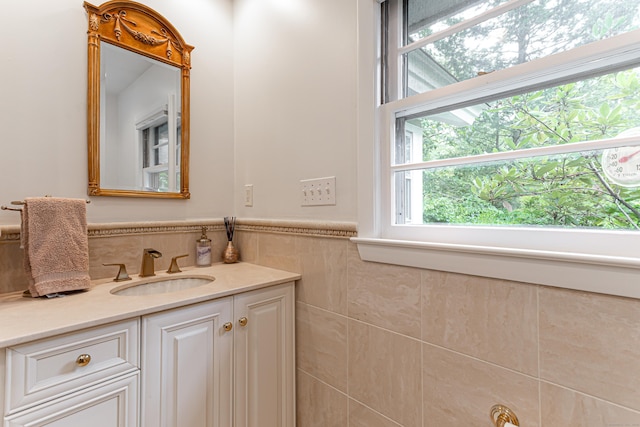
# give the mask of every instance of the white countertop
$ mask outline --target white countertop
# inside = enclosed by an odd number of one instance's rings
[[[242,262],[233,264],[215,264],[210,267],[182,267],[183,273],[170,274],[163,272],[156,272],[155,278],[177,278],[181,276],[206,275],[214,276],[215,280],[209,284],[189,289],[167,293],[139,296],[123,296],[111,294],[112,289],[132,284],[139,279],[137,275],[132,275],[132,281],[115,283],[110,279],[94,280],[89,291],[58,298],[38,298],[24,297],[21,292],[0,295],[0,348],[77,330],[200,302],[223,297],[246,291],[293,281],[301,278],[298,274]]]

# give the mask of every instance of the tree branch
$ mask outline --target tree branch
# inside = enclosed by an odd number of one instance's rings
[[[598,171],[596,167],[591,160],[588,165],[589,169],[594,173],[600,182],[609,194],[616,202],[617,205],[618,201],[621,204],[631,211],[636,217],[636,218],[640,219],[640,212],[627,202],[623,199],[611,188]]]

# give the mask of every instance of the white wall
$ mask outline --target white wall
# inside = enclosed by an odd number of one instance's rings
[[[235,86],[236,214],[241,217],[262,218],[310,219],[356,221],[356,121],[357,9],[355,0],[234,0]],[[337,206],[300,207],[299,180],[336,175]],[[244,184],[254,184],[254,207],[245,207],[242,196]]]
[[[5,11],[7,16],[0,28],[0,38],[4,41],[2,67],[0,71],[0,204],[33,196],[87,197],[86,87],[87,73],[87,16],[80,0],[29,0],[10,2]],[[189,219],[220,217],[231,214],[233,209],[233,189],[229,179],[233,174],[233,97],[232,0],[144,0],[145,4],[155,9],[172,23],[188,43],[195,46],[192,57],[191,104],[191,200],[155,200],[131,198],[92,197],[88,210],[89,222]],[[19,214],[0,210],[0,224],[19,224]]]
[[[248,218],[356,221],[357,19],[356,0],[143,0],[173,23],[188,43],[194,45],[191,91],[191,199],[186,201],[104,197],[93,197],[88,212],[90,222],[212,218],[233,214]],[[1,74],[0,121],[3,130],[0,139],[0,205],[31,196],[86,197],[87,176],[86,121],[86,14],[79,0],[32,0],[12,3],[0,31],[5,42]],[[336,175],[337,206],[300,207],[299,180]],[[254,207],[243,207],[243,185],[254,184]],[[18,214],[0,210],[0,224],[18,224]]]

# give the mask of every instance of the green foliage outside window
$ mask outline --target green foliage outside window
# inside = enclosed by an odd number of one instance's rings
[[[429,170],[424,172],[424,221],[466,224],[514,224],[616,228],[637,228],[640,221],[640,189],[622,187],[609,182],[602,172],[600,151],[516,160],[499,164]],[[640,126],[640,81],[636,69],[504,99],[487,105],[471,126],[457,127],[422,118],[424,159],[430,160],[530,148],[615,137],[623,131]]]
[[[601,151],[515,160],[507,162],[424,170],[423,175],[424,223],[529,225],[636,229],[640,228],[640,189],[619,186],[609,181],[602,172]],[[617,137],[622,131],[640,127],[640,84],[638,69],[631,69],[479,105],[481,112],[471,125],[459,127],[426,117],[411,120],[423,129],[423,152],[425,161]],[[424,48],[424,54],[434,60],[457,81],[473,78],[478,71],[498,70],[638,28],[639,1],[635,0],[539,0],[496,19],[448,37]],[[422,38],[438,29],[425,28],[411,37]],[[463,18],[453,17],[445,24],[452,25]]]

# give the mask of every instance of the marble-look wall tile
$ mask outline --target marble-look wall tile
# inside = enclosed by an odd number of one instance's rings
[[[377,413],[358,402],[350,398],[349,403],[349,427],[401,427],[401,425],[396,423],[389,419]]]
[[[239,230],[235,232],[234,243],[240,253],[239,258],[242,262],[258,263],[258,234],[256,233]]]
[[[195,255],[196,240],[200,238],[202,232],[170,232],[99,236],[93,236],[88,238],[89,250],[89,273],[92,280],[115,277],[119,267],[102,265],[107,264],[122,263],[126,265],[127,271],[130,275],[138,274],[140,269],[143,248],[153,248],[160,251],[164,256],[155,260],[155,267],[156,271],[166,270],[169,266],[172,257],[185,254],[190,255],[186,258],[181,258],[178,262],[180,266],[192,266],[196,264]],[[19,241],[0,242],[0,293],[13,292],[26,288],[26,277],[24,273],[22,261],[23,252],[19,247]],[[208,231],[208,236],[212,241],[212,262],[221,262],[223,249],[226,245],[226,236],[223,230]]]
[[[139,273],[144,245],[142,235],[131,235],[129,236],[118,236],[94,238],[89,238],[89,249],[90,275],[92,279],[115,277],[118,272],[118,267],[114,266],[103,266],[103,264],[125,264],[127,271],[130,275]]]
[[[345,315],[347,314],[347,252],[349,242],[345,239],[332,239],[313,237],[299,237],[299,244],[302,272],[302,278],[298,283],[296,290],[298,300],[334,312]]]
[[[514,411],[519,418],[521,427],[537,427],[539,422],[538,381],[534,378],[470,357],[428,344],[423,344],[423,354],[424,426],[476,426],[491,425],[489,414],[491,407],[496,404],[504,404]]]
[[[142,241],[144,248],[152,248],[162,252],[162,257],[155,259],[154,264],[155,270],[160,271],[168,269],[172,257],[187,254],[189,257],[178,259],[179,265],[195,265],[195,252],[196,240],[200,237],[201,233],[185,233],[181,235],[156,234],[144,235]],[[213,250],[213,241],[212,236],[208,233],[209,239],[212,239],[212,261],[218,261],[217,252]],[[142,259],[142,250],[140,250],[139,258]]]
[[[538,376],[537,319],[537,290],[536,286],[500,280],[458,274],[424,270],[422,274],[423,281],[422,336],[424,341],[480,358],[534,376]]]
[[[348,323],[345,317],[298,302],[296,308],[296,359],[297,367],[343,392],[347,392],[347,337]]]
[[[420,301],[421,287],[420,269],[385,264],[361,261],[355,245],[350,245],[349,250],[348,283],[348,292],[347,296],[349,317],[353,318],[409,336],[420,338],[421,330],[421,305]]]
[[[167,270],[169,268],[171,259],[176,256],[187,254],[189,257],[178,259],[179,266],[192,266],[196,265],[196,245],[202,234],[201,232],[192,232],[190,233],[163,233],[143,235],[142,244],[144,248],[152,248],[161,252],[163,256],[155,260],[155,267],[157,271]],[[211,241],[212,250],[211,255],[212,263],[218,263],[222,261],[222,253],[227,243],[226,235],[224,231],[208,231],[207,236]],[[138,256],[141,263],[142,248]]]
[[[299,369],[297,373],[296,390],[297,400],[296,410],[297,414],[296,419],[296,423],[297,427],[347,427],[348,419],[348,397],[344,394],[316,379]]]
[[[261,233],[258,236],[258,250],[257,263],[264,266],[275,268],[297,273],[301,273],[301,263],[298,236],[287,235],[283,234]]]
[[[201,236],[200,232],[182,233],[165,233],[89,238],[89,245],[90,275],[94,279],[116,276],[117,267],[109,266],[103,266],[104,263],[125,263],[129,275],[138,274],[140,271],[143,249],[148,248],[156,249],[162,253],[162,257],[155,259],[154,266],[156,271],[167,270],[173,257],[185,254],[189,257],[179,259],[178,263],[180,267],[192,266],[196,264],[195,254],[196,242]],[[221,262],[222,247],[226,240],[222,231],[211,232],[210,230],[207,234],[212,241],[212,262]]]
[[[207,236],[211,239],[211,262],[215,263],[218,262],[222,262],[222,254],[227,247],[228,240],[227,239],[227,232],[220,230],[222,231],[211,231],[207,232]],[[192,263],[187,265],[196,265],[196,242],[200,237],[202,233],[195,233],[195,235],[189,237],[189,239],[186,243],[186,248],[193,248],[193,257]],[[237,260],[243,261],[242,254],[240,254]],[[234,234],[234,245],[236,238]]]
[[[418,427],[422,425],[421,360],[421,343],[415,339],[384,330],[355,320],[349,320],[349,395],[353,398],[405,427]]]
[[[561,387],[544,382],[541,383],[542,427],[570,426],[583,427],[640,427],[640,413],[626,408]]]
[[[636,410],[640,410],[640,329],[639,323],[640,305],[638,300],[619,297],[545,287],[540,287],[540,364],[541,378]]]
[[[22,291],[28,288],[27,277],[23,265],[24,252],[20,247],[20,242],[0,242],[0,293],[6,293],[18,291]]]

